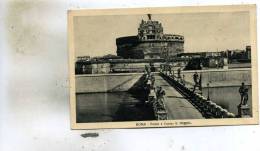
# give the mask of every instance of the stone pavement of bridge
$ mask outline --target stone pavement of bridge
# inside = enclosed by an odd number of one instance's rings
[[[155,75],[155,86],[160,86],[164,89],[166,94],[164,97],[164,102],[166,107],[168,118],[169,120],[184,119],[202,119],[204,118],[200,112],[186,99],[173,87],[165,80],[159,75]]]

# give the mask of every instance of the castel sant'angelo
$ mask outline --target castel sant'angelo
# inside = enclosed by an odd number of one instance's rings
[[[154,59],[165,58],[174,56],[179,53],[183,53],[184,51],[184,36],[180,35],[170,34],[164,34],[162,25],[160,22],[152,20],[150,14],[148,14],[148,20],[146,21],[142,20],[139,26],[138,30],[138,34],[137,36],[133,36],[121,37],[116,39],[117,51],[117,55],[122,57],[125,59]]]

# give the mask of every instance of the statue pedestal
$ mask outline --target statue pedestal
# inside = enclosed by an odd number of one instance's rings
[[[195,87],[194,93],[201,94],[202,96],[202,92],[199,87]]]
[[[250,108],[247,104],[245,105],[238,105],[238,117],[245,118],[250,117]]]
[[[201,94],[202,96],[202,91],[198,89],[197,88],[194,92],[194,93]]]

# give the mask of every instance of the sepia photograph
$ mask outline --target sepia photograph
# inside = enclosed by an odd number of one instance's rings
[[[235,5],[233,6],[211,6],[189,7],[155,8],[86,10],[68,10],[68,35],[70,66],[70,95],[71,125],[72,129],[124,128],[165,127],[194,126],[235,125],[258,124],[258,112],[256,40],[256,5]]]

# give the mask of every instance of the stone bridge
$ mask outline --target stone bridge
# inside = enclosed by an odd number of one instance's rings
[[[234,118],[237,116],[232,113],[218,105],[212,101],[208,98],[206,98],[199,93],[199,91],[193,91],[193,89],[187,87],[184,82],[175,76],[160,72],[162,73],[157,74],[153,74],[153,80],[150,81],[149,76],[147,76],[148,94],[149,95],[148,100],[146,103],[151,105],[154,109],[155,117],[159,120],[163,120],[170,119],[168,120],[179,119],[192,119],[215,118]],[[158,99],[157,89],[160,89],[160,86],[164,90],[165,94],[162,99]]]
[[[76,76],[76,93],[84,93],[107,92],[116,92],[129,91],[134,88],[144,87],[144,89],[138,89],[137,93],[140,93],[140,90],[144,90],[147,97],[146,101],[146,105],[149,105],[153,108],[156,119],[161,120],[170,119],[168,120],[179,119],[192,119],[215,118],[234,118],[240,116],[234,114],[215,103],[215,101],[205,97],[198,91],[193,91],[193,87],[190,85],[193,85],[191,76],[195,72],[182,72],[183,76],[185,73],[185,79],[177,75],[176,76],[177,71],[175,69],[175,74],[170,74],[169,72],[157,72],[152,73],[154,80],[152,81],[150,76],[146,73],[131,73],[109,74],[102,74],[82,75]],[[202,87],[205,87],[205,81],[211,80],[212,82],[215,78],[213,77],[218,73],[218,78],[221,77],[222,79],[216,81],[225,81],[225,83],[232,81],[232,83],[238,84],[245,79],[249,78],[251,70],[228,70],[226,71],[207,71],[201,73],[203,78],[202,79]],[[162,99],[157,98],[157,94],[156,93],[159,86],[166,92]],[[250,109],[246,107],[244,108],[245,114]],[[243,113],[244,111],[239,111],[239,108],[237,113]],[[246,81],[246,83],[249,84],[250,80]],[[153,86],[150,84],[153,83]]]

